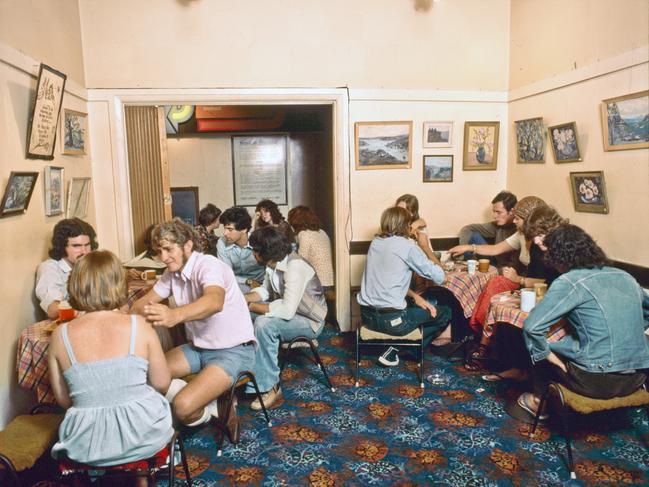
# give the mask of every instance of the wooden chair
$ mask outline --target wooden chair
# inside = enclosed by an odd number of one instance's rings
[[[571,480],[576,478],[569,428],[570,422],[565,419],[571,410],[581,414],[586,414],[623,408],[636,407],[644,407],[649,419],[649,392],[642,388],[629,395],[620,397],[614,397],[610,399],[596,399],[577,394],[560,383],[550,382],[541,398],[538,410],[529,436],[534,437],[541,413],[546,405],[556,413],[558,418],[565,438]]]
[[[181,461],[188,486],[193,486],[182,439],[178,432],[174,432],[172,439],[166,446],[150,458],[119,465],[103,467],[92,466],[67,459],[59,459],[59,478],[60,482],[76,477],[83,477],[89,481],[105,475],[110,475],[110,479],[146,476],[149,485],[155,485],[157,477],[161,472],[168,475],[168,487],[173,487],[175,474],[175,456],[176,446],[178,446]]]
[[[63,418],[63,414],[43,413],[38,412],[44,405],[37,405],[29,414],[16,416],[0,433],[0,466],[4,467],[6,478],[15,485],[20,486],[19,473],[32,468],[39,458],[50,449],[58,437],[58,428]]]
[[[283,370],[285,363],[285,354],[292,349],[301,348],[310,348],[315,362],[323,373],[328,386],[331,392],[335,392],[335,388],[331,383],[325,367],[317,351],[318,341],[305,336],[298,336],[287,342],[280,342],[280,370]]]
[[[386,347],[390,346],[407,347],[419,347],[419,376],[420,388],[424,389],[424,353],[423,330],[423,324],[408,334],[403,336],[398,336],[386,334],[374,331],[361,323],[356,330],[356,379],[355,386],[359,388],[359,374],[360,352],[361,347],[377,346]]]

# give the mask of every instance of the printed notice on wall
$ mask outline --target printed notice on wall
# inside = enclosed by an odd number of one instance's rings
[[[287,144],[286,136],[233,136],[234,197],[236,206],[255,206],[261,199],[269,199],[280,205],[287,205]]]

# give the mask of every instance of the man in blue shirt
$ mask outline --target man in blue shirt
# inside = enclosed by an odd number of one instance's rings
[[[265,266],[258,263],[254,256],[248,241],[252,222],[250,215],[245,208],[234,206],[224,211],[220,217],[220,223],[224,226],[223,238],[219,239],[217,246],[217,257],[232,268],[241,291],[245,293],[258,286],[264,280]]]

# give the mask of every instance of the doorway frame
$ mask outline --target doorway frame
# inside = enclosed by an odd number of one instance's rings
[[[351,285],[349,244],[351,237],[350,180],[349,97],[347,89],[289,89],[88,89],[89,132],[91,141],[98,141],[90,146],[94,184],[93,189],[96,206],[97,229],[104,248],[114,248],[123,261],[133,257],[133,244],[130,191],[124,110],[125,106],[140,105],[158,106],[168,105],[331,105],[332,117],[334,205],[335,280],[336,290],[336,313],[341,331],[351,331],[350,289]]]

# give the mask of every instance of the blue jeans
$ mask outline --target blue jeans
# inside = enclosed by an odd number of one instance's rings
[[[469,239],[468,244],[471,245],[475,244],[476,245],[483,245],[488,243],[482,235],[476,232],[472,232],[471,236]],[[471,252],[465,252],[464,255],[465,260],[473,258],[473,253]]]
[[[258,343],[255,359],[255,364],[253,369],[260,391],[265,392],[273,388],[279,381],[280,370],[278,362],[279,341],[289,341],[298,336],[305,336],[309,338],[316,338],[322,331],[324,323],[320,324],[319,328],[314,332],[311,325],[312,321],[300,315],[295,315],[291,320],[286,320],[276,317],[270,317],[263,315],[259,315],[254,320],[255,335]],[[247,391],[254,392],[251,386]]]

